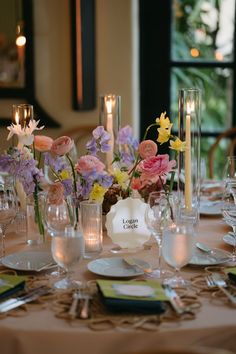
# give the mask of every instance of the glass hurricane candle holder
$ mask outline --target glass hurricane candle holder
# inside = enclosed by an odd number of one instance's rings
[[[87,200],[80,203],[80,223],[85,245],[85,249],[84,258],[94,258],[101,253],[102,249],[102,205],[103,204]]]
[[[114,94],[108,94],[100,96],[100,103],[99,112],[100,110],[99,117],[100,125],[104,126],[105,130],[107,130],[110,135],[110,139],[109,143],[111,148],[109,152],[106,155],[106,164],[108,169],[112,171],[112,162],[114,158],[114,153],[118,152],[118,147],[116,143],[117,134],[120,128],[121,101],[121,97]]]
[[[185,151],[179,153],[178,168],[178,189],[181,208],[181,217],[192,220],[194,223],[198,221],[199,215],[200,191],[200,112],[200,90],[196,89],[180,89],[179,94],[179,109],[178,132],[178,136],[181,140],[186,142],[186,147]]]
[[[26,127],[29,123],[34,117],[33,105],[27,104],[14,104],[12,107],[12,114],[14,122],[20,124],[22,128]]]

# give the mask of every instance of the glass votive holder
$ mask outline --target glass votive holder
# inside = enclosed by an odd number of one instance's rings
[[[87,200],[80,203],[80,223],[82,232],[84,239],[85,250],[84,254],[84,258],[94,258],[101,253],[102,249],[102,204],[94,201],[89,201]]]

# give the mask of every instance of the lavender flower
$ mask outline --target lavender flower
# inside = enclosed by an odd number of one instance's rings
[[[138,144],[139,144],[136,138],[133,137],[132,132],[132,128],[128,125],[119,130],[116,143],[119,145],[127,145],[132,146],[132,148],[136,150],[138,148]]]
[[[49,165],[50,166],[57,172],[59,172],[63,170],[68,168],[68,167],[67,163],[63,157],[59,156],[53,156],[49,153],[47,152],[43,154],[44,156],[44,161],[45,165]]]
[[[111,148],[109,144],[110,136],[110,134],[106,131],[105,130],[103,126],[98,126],[97,128],[93,130],[93,138],[86,144],[86,148],[90,154],[96,156],[99,151],[100,151],[103,153],[109,152]]]

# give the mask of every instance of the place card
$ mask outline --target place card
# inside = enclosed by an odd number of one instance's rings
[[[132,198],[130,197],[119,201],[114,205],[112,206],[110,211],[107,215],[106,219],[106,223],[107,233],[114,243],[119,245],[122,248],[134,248],[139,247],[149,240],[150,236],[150,232],[147,227],[145,221],[144,217],[147,204],[137,198]]]

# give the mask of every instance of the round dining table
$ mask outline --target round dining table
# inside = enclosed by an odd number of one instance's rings
[[[131,326],[115,326],[98,330],[91,328],[86,321],[71,321],[55,316],[55,312],[49,305],[41,308],[35,307],[26,312],[24,316],[11,315],[11,312],[0,318],[0,354],[65,354],[120,354],[140,352],[146,350],[154,350],[158,352],[158,348],[168,348],[172,346],[203,346],[228,349],[236,353],[236,309],[227,300],[221,301],[211,296],[203,296],[200,293],[199,298],[201,305],[194,318],[179,319],[161,322],[155,330],[146,328],[142,329]],[[221,216],[201,216],[196,235],[196,242],[202,242],[212,248],[217,248],[231,252],[233,248],[223,241],[223,236],[231,229],[222,220]],[[32,246],[26,244],[24,235],[17,233],[17,224],[15,229],[10,230],[6,237],[6,254],[28,250],[38,250],[50,248],[50,241],[44,245]],[[84,282],[104,278],[89,271],[87,265],[92,259],[83,259],[77,266],[75,275],[76,279]],[[151,247],[142,250],[132,255],[149,263],[153,269],[157,266],[157,249],[154,242]],[[204,266],[195,266],[187,265],[181,271],[182,276],[188,279],[193,279],[199,275],[204,277]],[[110,251],[114,246],[108,236],[104,232],[103,241],[103,250],[98,258],[118,257]],[[50,274],[51,270],[43,271],[33,275],[38,277]],[[172,269],[163,261],[162,266],[168,269]],[[220,266],[233,266],[234,264],[227,263]],[[6,270],[5,266],[0,266],[1,271]]]

